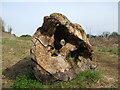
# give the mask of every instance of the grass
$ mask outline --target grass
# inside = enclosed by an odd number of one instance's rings
[[[94,47],[94,49],[97,54],[104,55],[116,55],[117,57],[118,53],[120,53],[120,49],[113,49],[100,47]]]
[[[92,71],[88,70],[90,71],[85,71],[76,76],[77,77],[73,79],[73,80],[65,82],[63,81],[59,81],[52,83],[48,84],[44,84],[40,82],[37,81],[33,73],[32,72],[27,74],[28,75],[24,75],[17,77],[17,78],[14,82],[14,84],[10,87],[15,88],[81,88],[86,86],[86,84],[91,83],[89,84],[95,83],[102,78],[102,73],[98,71]]]
[[[75,53],[70,52],[67,57],[66,59],[70,64],[77,65],[78,59],[77,58],[77,54]]]
[[[72,64],[75,65],[77,65],[77,59],[74,57],[67,57],[67,61]]]
[[[14,88],[43,88],[43,87],[42,83],[39,83],[35,78],[33,74],[34,73],[28,73],[27,75],[23,75],[18,77],[17,78],[14,83],[11,87]]]
[[[114,54],[118,55],[119,52],[120,54],[120,49],[109,49],[108,52],[112,53],[110,54]]]
[[[2,45],[3,53],[2,51],[3,55],[3,59],[8,57],[5,56],[10,56],[12,59],[13,57],[16,58],[14,57],[22,59],[23,58],[29,55],[29,51],[31,47],[32,44],[30,40],[32,38],[30,37],[19,37],[17,38],[10,38],[12,39],[7,38],[3,38],[2,41]]]

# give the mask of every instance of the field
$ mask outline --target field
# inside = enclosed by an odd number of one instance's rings
[[[92,44],[94,51],[94,55],[93,60],[98,66],[95,72],[87,71],[84,72],[79,75],[74,79],[70,81],[66,82],[58,82],[51,84],[45,84],[41,82],[36,81],[36,80],[32,72],[31,66],[30,53],[29,54],[30,50],[31,46],[32,46],[31,37],[15,37],[13,38],[2,38],[2,84],[3,88],[31,88],[35,87],[40,88],[78,88],[82,87],[93,88],[117,88],[118,86],[118,54],[120,51],[120,49],[118,49],[118,41],[117,37],[111,38],[101,38],[103,37],[96,38],[92,38],[90,39],[90,43]]]

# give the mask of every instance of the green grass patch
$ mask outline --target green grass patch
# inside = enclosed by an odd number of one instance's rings
[[[84,81],[86,81],[90,83],[95,83],[102,78],[102,72],[98,71],[93,71],[87,70],[89,71],[85,71],[80,74],[83,78],[84,76]]]
[[[18,77],[17,78],[14,83],[11,87],[14,88],[43,88],[43,87],[42,83],[38,82],[35,78],[33,74],[34,73],[28,73],[27,75],[23,75]]]
[[[102,55],[111,54],[118,55],[119,52],[120,54],[120,49],[113,49],[100,47],[94,47],[94,49],[96,52],[97,53]]]
[[[98,71],[93,71],[87,70],[89,71],[84,71],[77,75],[76,78],[75,78],[71,80],[66,82],[62,81],[57,81],[52,83],[46,84],[40,83],[42,82],[37,81],[33,73],[29,73],[26,75],[19,76],[15,81],[13,85],[10,87],[15,88],[80,88],[85,87],[88,83],[92,84],[95,83],[102,78],[102,73]]]
[[[20,41],[19,41],[15,39],[3,38],[2,41],[2,45],[10,46],[14,46],[18,44]]]
[[[120,49],[111,49],[107,51],[110,52],[112,54],[118,54],[120,51]]]

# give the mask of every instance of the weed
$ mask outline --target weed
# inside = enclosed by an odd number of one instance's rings
[[[14,83],[11,87],[14,88],[43,88],[43,87],[42,83],[38,82],[35,78],[33,74],[34,73],[28,73],[27,75],[23,75],[18,77],[17,78]]]
[[[93,82],[94,83],[101,79],[102,77],[102,73],[99,71],[93,71],[87,70],[89,71],[85,71],[81,73],[81,76],[83,76],[85,81],[92,83]]]
[[[67,57],[66,60],[70,63],[74,65],[77,65],[78,60],[78,56],[77,53],[70,52]]]

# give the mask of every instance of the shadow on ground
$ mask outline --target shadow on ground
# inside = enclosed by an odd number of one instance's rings
[[[6,69],[2,72],[2,76],[3,75],[9,79],[11,80],[15,80],[16,78],[17,77],[21,75],[23,75],[27,74],[27,73],[32,71],[32,67],[30,66],[32,66],[32,62],[30,57],[26,57],[22,60],[21,60],[11,67]]]

